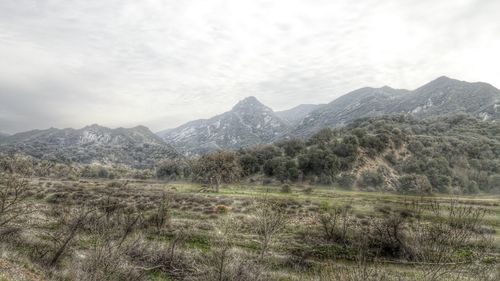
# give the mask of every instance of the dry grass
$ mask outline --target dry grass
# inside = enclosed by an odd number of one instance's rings
[[[48,179],[34,179],[30,186],[30,196],[26,204],[36,210],[12,226],[11,232],[5,232],[0,239],[3,253],[15,257],[16,263],[26,262],[48,280],[313,280],[420,280],[425,272],[416,264],[419,260],[408,255],[410,244],[402,244],[390,254],[382,251],[384,244],[373,244],[389,239],[406,241],[409,223],[415,221],[415,204],[425,205],[449,202],[450,197],[414,198],[391,194],[352,192],[317,187],[308,191],[307,187],[293,186],[285,193],[281,191],[281,186],[223,186],[219,193],[200,193],[198,185],[183,183],[167,183],[156,181],[114,181],[94,180],[64,181]],[[484,235],[493,234],[498,244],[500,201],[498,197],[459,197],[457,204],[486,210],[483,223],[476,229],[482,229]],[[279,212],[286,218],[287,223],[272,235],[270,241],[260,239],[254,223],[257,215],[262,212],[261,200],[264,196],[279,206]],[[403,236],[374,237],[361,263],[359,257],[359,237],[377,234],[369,231],[377,222],[389,228],[397,224]],[[82,209],[92,210],[85,218],[55,263],[50,265],[51,258],[70,233],[68,228]],[[445,216],[446,211],[438,215],[429,208],[419,208],[418,218],[433,225]],[[229,218],[239,226],[231,231],[231,241],[220,240],[221,223]],[[480,265],[498,265],[499,246],[488,249],[488,255],[481,255]],[[466,272],[452,271],[441,277],[465,276],[471,280],[495,280],[472,274],[476,268],[470,267]],[[483,247],[473,238],[466,246],[474,250]],[[410,210],[403,222],[385,220],[393,215],[395,219]],[[475,254],[465,250],[456,252],[465,258]],[[263,256],[262,244],[264,240],[266,244]],[[336,210],[349,210],[344,213]]]

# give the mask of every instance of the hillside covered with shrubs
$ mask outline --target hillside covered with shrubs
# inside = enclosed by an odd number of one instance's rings
[[[27,162],[34,176],[75,179],[82,178],[120,178],[153,179],[196,182],[216,190],[223,184],[243,183],[250,184],[279,185],[285,190],[287,185],[310,186],[335,186],[346,189],[355,189],[369,191],[389,191],[408,194],[451,193],[457,194],[500,193],[500,123],[484,121],[465,115],[429,120],[419,120],[406,116],[388,116],[360,119],[345,127],[337,129],[323,129],[308,139],[287,139],[268,145],[262,145],[234,150],[221,150],[200,156],[164,158],[151,167],[140,169],[121,164],[86,164],[45,160],[27,156],[4,156]]]
[[[397,191],[403,193],[453,193],[462,194],[500,191],[500,124],[493,122],[486,122],[464,115],[428,120],[419,120],[406,116],[389,116],[361,119],[343,128],[337,129],[323,129],[307,140],[297,139],[288,139],[269,145],[256,146],[235,151],[219,151],[196,158],[168,160],[159,163],[156,168],[156,175],[160,178],[168,178],[174,180],[189,179],[213,186],[241,181],[286,184],[335,185],[346,189],[357,188],[363,190]]]

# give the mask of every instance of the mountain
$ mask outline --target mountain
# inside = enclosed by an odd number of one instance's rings
[[[15,134],[4,139],[0,144],[0,152],[7,153],[24,153],[39,159],[66,161],[81,163],[116,163],[129,165],[137,168],[150,166],[160,159],[176,157],[178,153],[170,146],[144,126],[139,126],[132,128],[123,128],[111,129],[94,124],[80,129],[60,129],[52,128],[44,130],[36,130]]]
[[[359,118],[366,117],[371,117],[390,114],[406,114],[422,119],[463,113],[483,119],[500,120],[500,90],[486,83],[479,82],[471,83],[442,76],[412,91],[404,90],[397,90],[386,86],[381,88],[361,88],[338,98],[326,105],[313,111],[288,132],[287,135],[305,137],[325,127],[338,127],[343,126]]]
[[[472,83],[456,80],[443,76],[401,97],[398,102],[388,109],[388,113],[407,113],[422,118],[435,117],[452,114],[465,113],[484,119],[500,119],[500,110],[497,109],[500,107],[500,91],[491,85],[486,83],[480,82]]]
[[[323,104],[302,104],[287,110],[274,112],[276,115],[290,124],[295,124],[299,122],[304,118],[311,112],[325,105]]]
[[[359,118],[373,116],[377,116],[385,114],[387,110],[387,105],[392,103],[399,98],[410,91],[404,90],[398,90],[386,86],[381,88],[376,88],[366,87],[351,92],[338,98],[326,105],[315,110],[310,113],[291,130],[290,135],[297,136],[309,136],[315,132],[325,127],[338,127],[343,126]]]
[[[173,129],[166,130],[156,133],[166,141],[171,144],[179,151],[186,153],[202,153],[219,149],[233,149],[272,141],[275,137],[285,132],[288,127],[287,123],[278,117],[271,109],[260,102],[254,97],[248,97],[239,102],[229,111],[211,118],[192,121]]]
[[[479,82],[473,83],[457,80],[442,76],[414,90],[396,89],[386,86],[379,88],[366,87],[353,91],[334,100],[327,105],[304,104],[285,111],[274,112],[260,102],[254,97],[247,98],[240,102],[230,111],[212,118],[192,121],[174,129],[168,129],[157,134],[183,153],[202,153],[219,149],[233,149],[263,143],[267,143],[288,137],[308,137],[324,127],[342,127],[360,118],[385,115],[400,114],[412,116],[418,119],[424,119],[464,113],[485,120],[500,120],[500,90],[486,83]]]

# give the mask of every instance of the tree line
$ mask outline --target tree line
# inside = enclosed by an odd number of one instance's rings
[[[218,191],[221,185],[241,182],[283,185],[289,184],[312,185],[332,185],[347,189],[378,190],[414,194],[442,193],[471,194],[483,192],[494,193],[500,192],[500,123],[482,121],[466,115],[461,115],[428,120],[418,120],[411,117],[398,115],[359,119],[345,127],[336,129],[326,128],[306,139],[292,138],[269,144],[232,150],[221,150],[199,156],[169,158],[157,162],[153,167],[145,169],[133,169],[124,165],[80,164],[59,163],[45,160],[41,161],[24,156],[0,156],[0,158],[15,158],[19,161],[27,161],[36,176],[46,177],[91,178],[130,178],[193,181]]]

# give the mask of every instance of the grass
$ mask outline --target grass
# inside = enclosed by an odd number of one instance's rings
[[[350,265],[356,254],[334,244],[308,244],[310,232],[319,227],[312,219],[319,211],[331,209],[336,206],[350,206],[353,216],[362,219],[384,217],[386,213],[405,209],[410,200],[436,200],[444,203],[456,198],[463,205],[478,206],[488,209],[488,213],[484,220],[495,229],[496,256],[500,255],[500,196],[492,195],[460,196],[438,195],[423,197],[406,196],[392,193],[349,191],[335,187],[318,186],[306,192],[307,187],[291,186],[291,192],[283,193],[280,186],[240,185],[221,186],[219,193],[210,192],[200,193],[200,186],[191,183],[179,182],[166,183],[159,181],[130,181],[126,187],[104,180],[87,180],[78,182],[53,180],[36,180],[35,186],[37,195],[30,198],[30,202],[36,204],[40,210],[46,210],[51,206],[77,206],[91,203],[96,206],[105,199],[116,200],[126,205],[135,206],[147,217],[163,193],[169,194],[172,219],[167,228],[160,233],[147,229],[140,229],[136,231],[144,234],[147,240],[167,245],[175,238],[175,231],[187,229],[189,234],[181,247],[204,254],[212,250],[211,241],[214,229],[220,219],[229,216],[234,216],[240,221],[242,226],[237,235],[235,246],[246,257],[254,259],[259,250],[259,243],[252,225],[252,219],[256,207],[255,202],[266,196],[281,201],[293,218],[279,237],[273,244],[267,259],[270,263],[266,270],[270,271],[281,280],[296,280],[303,275],[314,275],[314,268],[321,269],[329,260],[334,260],[336,264]],[[309,267],[305,270],[291,269],[287,264],[290,251],[296,249],[308,254],[307,261]],[[90,250],[96,243],[91,236],[83,234],[78,237],[75,249],[83,253]],[[384,268],[405,276],[419,276],[413,267],[404,265],[384,264]],[[37,231],[41,232],[54,230],[57,226],[51,218],[42,217],[41,222],[32,229],[33,235],[37,235]],[[153,270],[147,273],[150,280],[175,280],[164,272]],[[21,254],[28,255],[32,248],[22,244],[17,248]],[[218,205],[228,206],[227,213],[215,211]],[[431,213],[427,212],[423,214],[428,221],[435,219]],[[470,251],[466,249],[458,253],[464,256],[471,255]],[[71,259],[70,254],[65,259]]]

